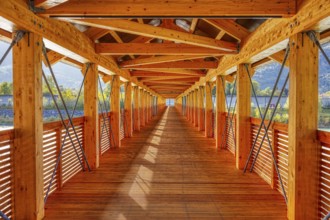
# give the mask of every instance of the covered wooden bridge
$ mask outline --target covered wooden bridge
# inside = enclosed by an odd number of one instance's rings
[[[330,210],[330,132],[318,131],[318,73],[320,44],[330,41],[330,0],[202,0],[154,0],[105,0],[101,1],[85,0],[0,0],[0,39],[11,43],[13,63],[14,128],[0,132],[0,216],[4,219],[227,219],[323,219]],[[256,68],[271,61],[276,61],[289,69],[286,78],[278,88],[284,90],[289,83],[289,124],[273,122],[272,118],[251,118],[251,100],[255,94],[250,80]],[[84,117],[73,118],[62,97],[52,66],[58,62],[64,62],[81,69],[83,75]],[[45,70],[49,71],[55,83],[57,109],[63,120],[43,124],[42,87],[47,85],[52,93]],[[235,104],[226,102],[225,83],[232,85],[236,98]],[[109,99],[104,99],[101,82],[110,84],[111,90]],[[175,107],[165,107],[166,99],[175,99]],[[0,50],[0,66],[7,53]]]

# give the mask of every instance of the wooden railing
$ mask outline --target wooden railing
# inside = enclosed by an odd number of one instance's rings
[[[111,113],[109,112],[107,113],[102,115],[101,113],[99,116],[99,124],[100,146],[100,153],[101,155],[105,153],[106,151],[110,149],[111,143],[112,137],[113,139],[110,129],[110,121]],[[103,126],[104,122],[105,119],[105,126]]]
[[[13,215],[13,171],[14,173],[13,166],[13,150],[14,130],[12,129],[10,130],[0,131],[0,211],[1,211],[11,219]]]

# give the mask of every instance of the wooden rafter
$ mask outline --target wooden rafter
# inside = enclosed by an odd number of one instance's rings
[[[169,43],[151,43],[147,44],[141,43],[124,43],[118,42],[120,43],[99,43],[95,45],[95,49],[97,53],[104,55],[127,55],[125,54],[132,55],[199,55],[220,56],[230,54],[237,54],[237,51],[226,51],[213,49],[185,44]]]
[[[123,0],[102,1],[86,0],[82,1],[78,0],[71,0],[71,1],[41,13],[46,15],[55,16],[122,16],[130,17],[135,16],[183,16],[181,15],[190,16],[275,16],[286,17],[295,14],[296,10],[296,6],[295,1],[289,0],[270,0],[266,1],[262,0],[238,1],[226,0],[208,0],[198,1],[194,0],[178,1],[165,1],[167,0],[153,1],[145,0],[139,1],[129,0],[121,1]]]
[[[247,37],[250,33],[247,29],[237,23],[233,20],[229,19],[204,19],[206,22],[221,30],[235,38],[241,41],[242,40]]]
[[[132,71],[131,74],[132,77],[154,77],[171,76],[188,77],[195,77],[195,75],[191,75],[187,74],[186,75],[175,73],[165,73],[160,71],[158,72],[147,71],[139,70],[134,70],[136,71]]]
[[[193,18],[191,23],[190,30],[191,33],[194,33],[195,30],[198,22],[198,18]]]
[[[185,75],[200,76],[205,76],[205,73],[201,71],[197,70],[185,69],[174,68],[160,69],[145,69],[133,68],[136,70],[142,70],[154,72],[172,73],[173,73]]]
[[[159,81],[167,82],[169,83],[173,82],[173,79],[175,79],[175,82],[194,82],[199,80],[199,77],[185,77],[185,78],[178,76],[164,76],[160,77],[150,77],[140,78],[138,79],[142,82]]]
[[[124,43],[120,37],[115,31],[111,30],[109,32],[112,37],[119,43]],[[136,58],[132,55],[129,56],[133,59]],[[98,44],[96,44],[96,49],[97,47],[97,45],[100,45]]]
[[[218,62],[207,61],[201,60],[196,61],[192,60],[194,61],[179,61],[163,63],[153,64],[141,65],[137,67],[140,69],[158,69],[175,68],[194,69],[216,69],[218,65]],[[123,68],[131,69],[133,67],[120,66]]]
[[[202,55],[173,55],[169,56],[161,56],[146,58],[140,58],[128,61],[123,62],[121,63],[121,67],[130,67],[144,65],[150,64],[163,63],[176,61],[189,60],[197,59],[202,58],[209,57],[209,54],[208,56]]]
[[[215,49],[230,51],[236,51],[238,46],[234,43],[218,40],[216,40],[206,37],[178,31],[150,25],[144,24],[140,24],[136,22],[126,20],[116,19],[90,19],[72,20],[69,21],[76,23],[95,27],[127,33],[155,38],[193,45]]]
[[[91,27],[85,31],[84,34],[89,37],[92,41],[95,41],[99,39],[109,33],[109,30],[100,29],[100,28]]]

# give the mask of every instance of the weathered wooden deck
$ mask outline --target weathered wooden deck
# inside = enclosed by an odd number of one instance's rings
[[[216,151],[213,139],[208,139],[195,129],[173,108],[168,108],[161,117],[156,118],[139,132],[135,133],[133,138],[123,140],[122,149],[112,149],[102,156],[100,168],[90,173],[81,173],[72,178],[61,190],[54,193],[48,200],[46,207],[46,219],[286,219],[286,206],[282,197],[276,190],[272,190],[260,177],[254,174],[244,174],[235,168],[234,157],[229,151]]]

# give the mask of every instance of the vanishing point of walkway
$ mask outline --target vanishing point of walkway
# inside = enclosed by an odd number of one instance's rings
[[[254,174],[244,174],[235,168],[234,156],[228,151],[216,151],[214,139],[207,139],[188,122],[173,107],[167,109],[162,115],[154,119],[131,138],[123,140],[121,149],[111,149],[101,157],[100,168],[95,171],[80,173],[71,179],[62,189],[49,197],[46,207],[46,219],[108,219],[112,220],[123,219],[131,220],[160,219],[286,219],[286,206],[282,197],[276,190],[272,190],[261,178]]]

